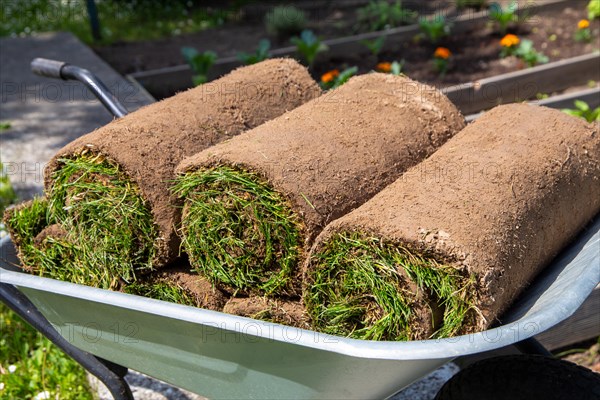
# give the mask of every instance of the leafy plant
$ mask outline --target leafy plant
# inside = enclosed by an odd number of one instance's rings
[[[445,37],[449,35],[451,30],[451,24],[446,22],[446,18],[442,15],[437,15],[430,18],[421,18],[419,21],[419,27],[423,35],[433,44],[437,44],[441,38]]]
[[[267,31],[270,35],[276,36],[282,38],[296,35],[304,30],[307,24],[307,19],[305,13],[294,6],[278,6],[265,15],[265,24]]]
[[[313,67],[312,66],[318,53],[323,52],[328,50],[328,46],[321,41],[311,30],[304,30],[299,37],[293,37],[290,42],[295,45],[297,49],[297,51],[304,59],[308,64],[309,67]]]
[[[10,182],[5,169],[1,161],[0,162],[0,217],[3,213],[5,208],[16,200],[16,195]]]
[[[372,1],[367,5],[357,10],[358,25],[361,30],[366,29],[372,31],[378,31],[412,23],[417,16],[416,12],[406,9],[402,7],[401,1],[397,1],[393,3],[383,0]]]
[[[575,33],[574,37],[576,41],[584,42],[589,43],[592,39],[592,35],[591,31],[589,27],[590,24],[588,20],[584,19],[583,19],[578,22],[578,27],[576,32]]]
[[[91,400],[94,398],[87,384],[85,370],[53,344],[6,307],[0,302],[0,363],[2,367],[0,397],[7,399],[57,399],[72,400],[87,399]]]
[[[193,72],[193,82],[195,86],[197,86],[207,82],[208,78],[208,73],[210,69],[214,64],[217,58],[217,54],[212,51],[206,51],[202,53],[198,52],[195,48],[187,47],[181,48],[182,54],[186,61],[190,66]]]
[[[587,4],[588,18],[591,20],[595,19],[600,17],[600,0],[592,0]]]
[[[486,0],[456,0],[455,2],[457,9],[461,10],[466,8],[470,8],[481,9],[486,6],[487,2]]]
[[[377,57],[381,51],[385,42],[386,38],[385,36],[381,36],[381,37],[371,40],[362,40],[360,43],[369,49],[369,50],[373,56]]]
[[[0,122],[0,133],[4,132],[10,129],[12,126],[10,122]]]
[[[434,51],[433,62],[434,66],[440,77],[444,77],[446,75],[449,65],[450,59],[453,53],[448,49],[444,47],[439,47]]]
[[[499,27],[501,34],[505,34],[508,28],[509,24],[514,22],[518,22],[518,17],[517,13],[518,7],[518,1],[514,1],[505,8],[501,8],[503,7],[498,3],[494,3],[490,5],[489,12],[489,18],[497,23]]]
[[[500,57],[515,56],[525,62],[530,68],[538,64],[547,63],[550,59],[542,53],[536,51],[531,40],[525,39],[521,40],[518,36],[511,34],[506,34],[500,42],[502,49]]]
[[[400,75],[404,66],[405,62],[405,60],[401,60],[400,62],[396,61],[391,62],[384,62],[378,63],[375,69],[379,72],[387,73],[391,73],[393,75]]]
[[[333,70],[326,73],[322,76],[320,84],[322,88],[326,90],[333,89],[337,88],[345,83],[353,76],[358,72],[358,67],[354,66],[346,69],[340,73],[338,70]]]
[[[585,102],[581,100],[575,100],[574,103],[575,109],[566,109],[560,110],[572,116],[582,118],[586,120],[587,122],[591,122],[600,121],[600,107],[594,108],[596,109],[591,109],[589,105]]]
[[[521,41],[514,54],[516,56],[522,60],[530,67],[540,64],[547,63],[549,60],[547,56],[540,52],[536,51],[531,40],[525,39]]]
[[[265,60],[270,57],[269,51],[271,46],[271,42],[267,39],[263,39],[259,41],[257,50],[253,53],[249,54],[250,53],[238,53],[238,57],[245,65],[249,65],[257,63]]]

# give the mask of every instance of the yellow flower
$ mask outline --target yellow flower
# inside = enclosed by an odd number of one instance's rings
[[[434,57],[442,59],[448,59],[452,54],[450,50],[444,47],[439,47],[435,50],[434,55]]]
[[[500,44],[503,47],[512,47],[517,45],[521,42],[520,41],[519,37],[513,34],[507,34],[501,39]]]
[[[328,83],[333,81],[339,74],[339,70],[335,69],[330,71],[329,71],[322,75],[321,80],[324,83]]]
[[[381,62],[376,65],[376,70],[382,72],[388,73],[391,71],[392,65],[390,62]]]
[[[587,19],[583,19],[578,22],[578,29],[584,29],[588,28],[590,24],[588,20]]]

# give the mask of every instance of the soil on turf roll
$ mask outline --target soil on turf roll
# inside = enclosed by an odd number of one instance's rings
[[[404,77],[374,73],[353,78],[339,88],[251,131],[199,153],[183,161],[177,168],[179,176],[174,191],[185,199],[182,221],[183,246],[193,267],[214,282],[234,290],[251,293],[289,295],[299,294],[299,265],[310,243],[326,224],[362,204],[412,166],[425,158],[465,126],[463,117],[450,101],[438,91]]]
[[[379,339],[427,339],[430,326],[421,326],[406,309],[421,303],[404,282],[412,281],[443,309],[443,321],[430,321],[429,325],[438,327],[434,336],[448,336],[486,329],[511,303],[519,293],[600,210],[600,136],[597,127],[558,111],[530,105],[508,105],[495,108],[464,129],[429,158],[409,171],[365,204],[329,225],[315,241],[305,272],[304,301],[314,329],[357,337],[377,325]],[[374,267],[365,286],[351,285],[351,277],[366,269],[365,263]],[[394,300],[402,305],[392,304],[383,287],[398,284],[401,291]],[[401,316],[404,332],[397,330],[398,325],[384,322]]]
[[[244,298],[232,298],[227,301],[222,311],[230,314],[282,324],[305,329],[310,329],[308,318],[301,303],[297,301],[261,297],[256,296]]]
[[[89,243],[99,243],[119,229],[126,240],[120,240],[111,248],[124,249],[125,254],[108,254],[107,259],[127,263],[124,257],[138,257],[130,264],[141,269],[149,269],[167,264],[178,255],[180,242],[175,230],[180,212],[169,190],[174,178],[174,167],[184,158],[280,115],[319,95],[321,91],[303,66],[290,59],[272,59],[254,65],[240,68],[218,80],[200,86],[134,112],[72,142],[58,152],[46,169],[45,184],[50,210],[70,234],[82,237]],[[125,277],[128,281],[134,280],[134,275],[120,271]]]
[[[227,296],[215,287],[206,279],[191,271],[189,265],[186,261],[181,261],[172,266],[166,267],[151,274],[145,276],[134,283],[124,285],[120,290],[127,293],[165,301],[217,311],[222,311],[227,300]]]

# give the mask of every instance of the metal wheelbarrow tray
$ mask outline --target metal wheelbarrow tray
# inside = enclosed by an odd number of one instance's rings
[[[403,342],[383,342],[349,339],[267,322],[39,277],[7,269],[15,260],[11,242],[7,237],[0,242],[0,281],[15,286],[24,293],[59,333],[75,346],[92,354],[210,398],[253,398],[257,399],[314,398],[386,398],[412,382],[457,357],[499,349],[525,340],[550,328],[573,314],[600,281],[600,217],[597,217],[572,245],[550,265],[505,316],[504,325],[479,333],[445,339]]]

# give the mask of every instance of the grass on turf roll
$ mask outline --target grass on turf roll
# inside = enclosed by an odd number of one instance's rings
[[[360,207],[329,225],[316,240],[305,270],[304,302],[314,329],[329,333],[360,338],[389,340],[420,339],[451,336],[485,329],[507,308],[520,292],[600,210],[600,136],[597,127],[558,111],[530,105],[506,105],[489,111],[450,140],[428,159],[412,169]]]
[[[348,83],[282,116],[228,141],[217,145],[183,161],[178,167],[179,176],[173,191],[185,201],[182,219],[183,246],[193,267],[211,281],[232,292],[292,296],[299,293],[300,269],[296,267],[301,263],[311,242],[326,224],[362,204],[412,166],[429,155],[464,126],[464,118],[444,95],[432,88],[403,77],[373,73],[351,79]]]
[[[179,239],[175,232],[180,210],[169,190],[177,163],[186,157],[282,114],[319,94],[319,89],[304,67],[290,59],[273,59],[254,65],[240,68],[219,79],[143,108],[74,141],[58,152],[46,168],[45,184],[48,216],[65,230],[75,253],[74,258],[86,276],[87,284],[108,288],[117,280],[133,283],[137,273],[166,265],[177,257],[179,252]]]

